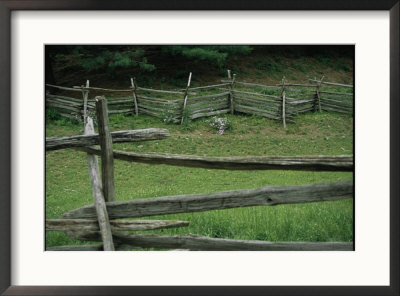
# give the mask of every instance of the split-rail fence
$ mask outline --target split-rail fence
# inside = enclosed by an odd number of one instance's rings
[[[343,84],[323,81],[323,77],[319,80],[310,78],[308,84],[288,83],[284,77],[279,84],[272,85],[257,84],[237,81],[228,69],[228,80],[223,80],[218,84],[195,87],[191,87],[191,73],[190,73],[186,89],[177,90],[163,90],[139,87],[133,77],[129,89],[108,89],[89,86],[89,80],[85,85],[69,87],[46,84],[46,108],[56,108],[61,116],[72,118],[79,120],[83,119],[85,125],[87,116],[95,114],[95,95],[106,92],[110,114],[119,113],[138,114],[145,114],[160,118],[166,122],[178,123],[203,117],[213,116],[225,113],[235,113],[254,114],[271,119],[282,121],[284,128],[287,123],[295,123],[294,119],[297,114],[312,111],[330,111],[342,113],[353,113],[354,96],[353,85]],[[91,98],[89,94],[95,94]]]
[[[87,153],[89,170],[94,203],[65,213],[58,219],[46,219],[46,231],[63,231],[69,236],[78,240],[103,242],[102,244],[92,245],[58,246],[46,248],[47,250],[60,251],[130,250],[136,248],[150,248],[192,250],[304,250],[310,251],[327,250],[353,250],[353,242],[275,242],[251,240],[238,240],[206,237],[195,235],[173,235],[139,234],[133,232],[176,227],[185,227],[189,225],[189,221],[155,220],[117,220],[123,218],[134,218],[177,213],[200,212],[204,211],[252,206],[269,206],[287,204],[330,201],[353,198],[353,180],[337,182],[296,186],[271,186],[248,190],[239,190],[208,194],[199,194],[159,197],[126,201],[116,201],[114,190],[114,159],[152,164],[158,164],[228,170],[273,170],[354,171],[353,155],[330,156],[288,156],[248,157],[206,157],[170,154],[143,154],[113,150],[112,143],[119,142],[145,141],[166,139],[170,136],[168,130],[155,128],[125,131],[110,132],[109,128],[107,100],[103,97],[95,97],[95,103],[99,134],[94,133],[92,117],[87,117],[84,135],[46,139],[46,150],[51,151],[67,148],[77,149]],[[99,171],[97,156],[101,156],[101,178]]]

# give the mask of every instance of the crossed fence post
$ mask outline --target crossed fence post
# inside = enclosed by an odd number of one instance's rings
[[[105,201],[115,201],[114,184],[114,176],[113,159],[112,140],[109,128],[108,115],[107,100],[103,97],[96,97],[96,112],[99,130],[99,137],[101,150],[102,170],[102,180],[100,183],[100,177],[97,156],[88,152],[88,165],[94,203],[96,210],[97,218],[103,243],[103,251],[114,251],[115,249],[107,210]],[[85,117],[86,124],[85,127],[85,135],[94,134],[94,129],[92,117]]]

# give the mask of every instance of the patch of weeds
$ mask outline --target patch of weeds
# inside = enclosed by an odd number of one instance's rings
[[[46,121],[51,120],[59,120],[61,117],[60,112],[55,108],[50,108],[46,109]]]
[[[183,120],[181,127],[182,130],[185,131],[191,130],[193,127],[191,123],[191,119],[192,111],[191,109],[187,107],[188,108],[184,109],[182,114]]]
[[[174,114],[173,110],[167,109],[168,108],[164,109],[162,113],[161,114],[161,118],[163,123],[168,124],[173,124],[174,122]]]

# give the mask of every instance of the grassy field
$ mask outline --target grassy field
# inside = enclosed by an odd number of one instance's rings
[[[114,149],[139,152],[166,152],[171,153],[216,156],[277,155],[326,155],[353,154],[353,116],[322,112],[301,115],[296,118],[296,124],[289,124],[285,131],[282,127],[282,123],[255,116],[223,115],[231,121],[233,129],[220,136],[203,118],[184,126],[165,124],[159,119],[143,115],[137,116],[110,115],[111,130],[135,129],[154,127],[167,128],[172,135],[169,139],[149,142],[114,144]],[[353,199],[339,201],[268,207],[252,207],[195,213],[151,217],[148,219],[171,219],[186,220],[190,222],[190,227],[153,231],[153,233],[172,234],[194,234],[225,238],[276,241],[353,241]],[[120,201],[143,198],[194,193],[208,193],[240,189],[248,189],[271,185],[293,185],[329,182],[352,179],[354,174],[347,172],[248,171],[232,171],[189,168],[160,165],[149,165],[115,160],[115,177],[116,199]],[[68,211],[93,203],[87,167],[86,154],[70,149],[46,152],[46,218],[57,218]],[[83,126],[62,119],[46,121],[46,137],[74,135],[83,133]],[[46,247],[69,244],[85,244],[68,237],[62,232],[46,232]]]

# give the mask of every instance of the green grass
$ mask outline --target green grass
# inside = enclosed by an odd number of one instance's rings
[[[353,140],[353,120],[351,116],[324,112],[306,114],[296,117],[296,124],[288,124],[287,129],[283,130],[282,123],[255,116],[225,115],[232,123],[232,129],[220,136],[203,118],[190,122],[190,130],[177,125],[166,125],[159,119],[143,115],[138,116],[110,115],[111,130],[134,129],[154,127],[167,128],[172,136],[165,140],[136,143],[126,143],[114,144],[114,149],[126,151],[147,152],[161,152],[215,156],[276,155],[327,155],[352,154]],[[195,234],[213,237],[276,241],[353,241],[353,199],[339,201],[277,206],[273,207],[252,207],[204,212],[200,213],[177,214],[147,218],[151,219],[176,219],[190,221],[190,227],[152,231],[146,233],[179,234]],[[295,185],[339,181],[353,178],[353,174],[348,172],[248,171],[233,171],[190,168],[161,165],[149,165],[115,160],[115,179],[116,197],[118,201],[161,196],[197,193],[208,193],[238,189],[248,189],[271,185]],[[46,218],[57,218],[66,212],[93,203],[85,154],[71,149],[46,152]],[[73,135],[83,133],[83,126],[69,121],[48,120],[46,126],[46,137]],[[46,246],[85,243],[68,238],[65,234],[58,232],[46,232]]]

